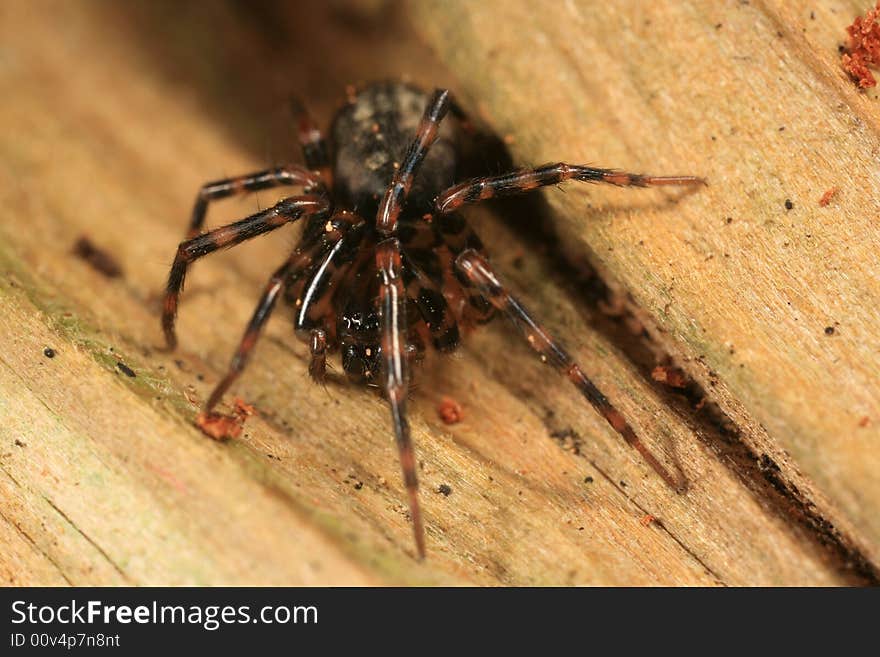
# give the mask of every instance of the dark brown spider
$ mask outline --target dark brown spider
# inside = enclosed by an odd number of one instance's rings
[[[330,148],[305,111],[298,107],[299,135],[306,166],[287,166],[206,184],[197,196],[186,241],[180,244],[168,280],[162,322],[169,349],[176,345],[174,322],[188,264],[201,257],[303,218],[307,224],[293,253],[270,278],[227,373],[207,400],[201,418],[211,417],[213,409],[244,368],[261,330],[282,292],[295,311],[295,334],[311,347],[310,376],[318,382],[325,378],[326,352],[340,350],[343,369],[351,381],[379,386],[389,402],[419,557],[425,556],[424,531],[417,496],[416,464],[406,412],[410,362],[422,354],[427,344],[444,353],[458,347],[461,330],[489,320],[497,309],[506,313],[540,357],[568,378],[629,445],[633,446],[671,487],[677,486],[674,478],[643,445],[623,417],[567,353],[505,287],[488,260],[482,243],[458,211],[464,205],[495,197],[508,196],[571,180],[627,186],[688,185],[703,183],[694,176],[649,176],[561,163],[453,184],[460,153],[456,122],[441,122],[452,106],[448,90],[436,90],[431,96],[404,83],[382,82],[353,93],[332,122]],[[207,206],[213,200],[281,185],[302,187],[303,193],[232,224],[202,233]]]

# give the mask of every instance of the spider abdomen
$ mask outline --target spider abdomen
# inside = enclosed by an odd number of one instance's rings
[[[358,92],[336,115],[331,129],[334,176],[333,199],[368,219],[372,223],[375,219],[382,196],[403,159],[417,129],[429,97],[423,90],[408,84],[390,81],[371,84]],[[457,159],[457,138],[455,122],[443,123],[438,137],[424,161],[407,200],[407,213],[419,216],[430,211],[436,196],[455,181]]]

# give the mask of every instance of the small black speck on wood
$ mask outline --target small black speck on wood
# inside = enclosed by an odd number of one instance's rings
[[[116,365],[119,370],[127,376],[132,378],[136,377],[136,373],[129,367],[121,361],[117,361]]]

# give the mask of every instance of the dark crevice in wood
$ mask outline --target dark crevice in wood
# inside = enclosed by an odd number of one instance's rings
[[[615,347],[621,356],[628,360],[663,401],[693,430],[696,437],[715,454],[752,495],[816,547],[827,561],[853,585],[880,586],[880,568],[867,557],[849,536],[840,531],[807,494],[796,485],[770,455],[756,451],[744,438],[742,429],[713,399],[711,393],[686,372],[683,387],[672,387],[655,381],[651,374],[657,365],[676,362],[674,358],[650,333],[641,320],[648,317],[627,294],[623,299],[583,254],[575,255],[567,248],[552,220],[552,211],[543,195],[536,194],[511,200],[492,200],[504,220],[543,262],[553,279],[581,311],[585,322]],[[492,147],[499,149],[498,160],[508,159],[502,142],[498,141]],[[608,308],[621,308],[622,312],[611,314]],[[642,327],[634,334],[633,326]]]

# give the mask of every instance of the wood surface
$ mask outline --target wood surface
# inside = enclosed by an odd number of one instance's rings
[[[0,577],[11,584],[389,584],[824,585],[877,584],[880,558],[880,390],[878,384],[880,307],[876,92],[859,92],[839,69],[837,49],[846,26],[863,7],[847,2],[492,3],[415,0],[404,7],[395,3],[0,3],[0,82],[8,92],[0,110]],[[178,351],[163,353],[158,319],[161,290],[199,183],[292,159],[296,141],[284,108],[289,95],[301,95],[325,125],[351,82],[396,76],[453,89],[475,121],[503,136],[516,163],[587,162],[639,171],[704,175],[710,186],[693,193],[568,185],[526,201],[468,212],[510,285],[565,344],[658,456],[688,483],[683,495],[670,490],[565,381],[541,364],[501,319],[472,334],[458,353],[420,366],[410,404],[428,536],[428,559],[416,561],[386,405],[377,394],[333,380],[323,389],[307,380],[306,347],[294,339],[288,314],[278,311],[233,393],[258,408],[239,441],[214,443],[192,425],[198,407],[224,372],[261,288],[293,242],[298,229],[286,229],[194,265],[181,306]],[[282,194],[261,194],[212,206],[208,223],[217,226],[265,207]],[[111,279],[71,252],[82,235],[116,257],[124,276]],[[447,426],[436,411],[445,395],[462,403],[463,421]],[[658,364],[683,368],[683,389],[660,383],[651,375]],[[833,185],[841,189],[826,208],[817,201]]]

